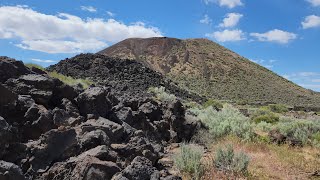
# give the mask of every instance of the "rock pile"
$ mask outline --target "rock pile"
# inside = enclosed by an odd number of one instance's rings
[[[199,122],[186,118],[184,107],[179,100],[164,103],[156,101],[148,97],[117,96],[113,87],[98,86],[85,89],[74,88],[44,74],[35,69],[31,70],[24,66],[22,62],[1,56],[0,64],[0,179],[8,180],[41,179],[45,180],[50,179],[58,180],[67,179],[81,180],[98,179],[130,180],[165,179],[181,179],[171,175],[158,161],[165,153],[164,149],[171,143],[190,140],[196,129],[200,126]],[[84,71],[77,76],[81,77],[88,73],[96,73],[104,69],[112,74],[114,68],[128,69],[128,74],[117,74],[113,77],[127,76],[133,71],[139,71],[123,63],[135,64],[130,61],[124,61],[120,63],[101,61],[106,57],[98,55],[92,62],[88,62],[80,56],[71,60],[72,62],[79,60],[79,65],[74,67]],[[69,66],[64,62],[57,66],[68,75],[72,75],[73,71],[68,71]],[[156,75],[136,81],[141,83],[145,80],[150,84]],[[133,89],[130,82],[125,84],[129,89]],[[101,74],[92,74],[98,78],[102,78]],[[84,55],[85,57],[94,55]]]
[[[120,59],[110,57],[98,54],[81,54],[72,58],[61,61],[57,64],[49,67],[48,70],[53,71],[69,76],[77,78],[89,78],[102,85],[112,87],[112,90],[118,95],[127,95],[139,97],[140,96],[146,96],[146,90],[150,87],[156,87],[163,86],[171,93],[184,99],[191,99],[195,101],[202,101],[204,98],[180,88],[174,83],[163,76],[159,73],[134,60]],[[119,91],[124,93],[118,94]]]

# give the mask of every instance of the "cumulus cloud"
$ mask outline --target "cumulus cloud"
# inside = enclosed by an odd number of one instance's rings
[[[108,43],[113,43],[131,37],[139,37],[143,38],[150,37],[158,37],[163,35],[158,28],[146,26],[144,23],[140,22],[133,23],[128,25],[113,19],[81,19],[80,17],[63,13],[56,15],[49,15],[37,12],[29,8],[13,6],[2,6],[0,9],[0,38],[5,39],[15,39],[21,42],[15,45],[24,49],[33,50],[50,53],[69,53],[92,52],[106,47]]]
[[[295,73],[282,75],[287,79],[292,80],[300,80],[307,81],[305,80],[311,81],[316,78],[320,76],[320,73],[314,72],[299,72]]]
[[[234,30],[230,30],[218,31],[211,33],[206,34],[207,37],[212,38],[220,42],[237,41],[243,40],[245,39],[244,34],[242,31],[243,30],[236,29]]]
[[[320,72],[298,72],[296,73],[286,74],[282,76],[287,79],[295,82],[301,86],[303,87],[312,89],[320,92]]]
[[[107,47],[107,44],[104,42],[92,39],[92,40],[81,41],[77,41],[57,40],[47,40],[43,39],[41,40],[31,40],[23,41],[19,44],[16,44],[17,47],[28,50],[34,50],[49,53],[79,53],[88,51],[91,52],[98,50],[102,47]]]
[[[97,9],[91,6],[81,6],[81,10],[91,12],[97,12]]]
[[[262,59],[250,59],[251,61],[256,63],[269,69],[272,69],[277,61],[277,60],[272,59],[268,60]]]
[[[316,27],[319,27],[320,25],[320,17],[315,15],[309,15],[311,16],[307,16],[303,22],[301,23],[304,30],[305,29]]]
[[[219,24],[219,27],[222,27],[227,28],[236,26],[241,18],[243,17],[243,15],[238,13],[228,13],[225,18],[224,18],[222,23]]]
[[[277,29],[276,29],[263,33],[250,33],[250,35],[256,38],[257,38],[258,41],[263,41],[274,42],[282,44],[287,44],[288,42],[297,38],[297,35],[293,33],[288,32]]]
[[[205,24],[211,24],[212,20],[212,19],[206,14],[203,19],[200,20],[200,23]]]
[[[112,12],[110,11],[105,12],[109,15],[107,16],[113,17],[116,15]]]
[[[34,58],[30,60],[32,60],[33,61],[43,63],[53,63],[57,61],[52,60],[46,60]]]
[[[314,6],[320,6],[320,0],[306,0],[309,2]]]
[[[216,2],[220,5],[218,6],[225,6],[231,9],[237,6],[241,6],[244,4],[240,1],[242,0],[203,0],[203,2],[207,5],[211,3]]]

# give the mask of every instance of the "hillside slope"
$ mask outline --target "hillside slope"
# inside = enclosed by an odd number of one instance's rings
[[[268,102],[275,103],[284,103],[289,105],[318,106],[320,103],[320,94],[303,88],[293,83],[265,68],[207,39],[190,39],[184,40],[163,37],[161,38],[151,38],[145,39],[137,38],[127,39],[97,53],[113,57],[131,59],[135,59],[143,63],[147,66],[169,77],[174,81],[187,88],[202,95],[223,100],[244,101],[251,103],[264,103]]]

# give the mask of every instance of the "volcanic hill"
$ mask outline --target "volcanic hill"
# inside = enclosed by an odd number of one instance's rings
[[[206,39],[188,39],[184,40],[172,38],[161,37],[159,38],[146,38],[148,39],[137,38],[127,39],[99,52],[99,54],[125,59],[134,59],[155,70],[168,77],[175,82],[179,83],[182,87],[186,88],[201,95],[222,100],[240,101],[250,103],[280,103],[298,106],[319,106],[320,102],[320,94],[316,92],[303,88],[265,68],[229,50],[218,44]]]

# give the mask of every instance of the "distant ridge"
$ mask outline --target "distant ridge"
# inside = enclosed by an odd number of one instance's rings
[[[97,53],[113,57],[138,60],[147,66],[165,75],[181,85],[201,95],[223,100],[242,101],[249,103],[280,103],[298,106],[320,106],[320,97],[319,93],[301,87],[263,67],[229,50],[218,44],[206,39],[188,39],[184,40],[173,38],[162,37],[156,38],[133,38],[122,41]]]

